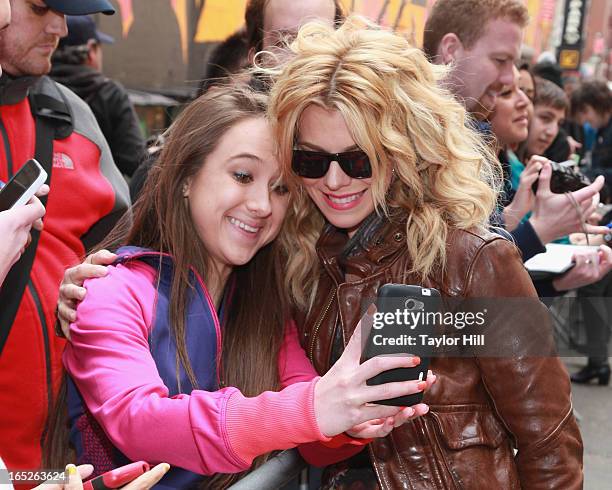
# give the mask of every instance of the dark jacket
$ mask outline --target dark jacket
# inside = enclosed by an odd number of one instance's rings
[[[436,384],[426,393],[423,401],[431,407],[429,413],[394,430],[389,436],[375,440],[369,446],[369,454],[381,488],[446,489],[475,489],[488,488],[519,489],[582,489],[582,440],[572,412],[569,377],[557,356],[531,356],[526,344],[536,338],[549,354],[555,352],[546,308],[535,300],[536,294],[515,246],[499,235],[455,230],[448,234],[446,271],[435,271],[430,280],[422,281],[410,272],[411,264],[405,245],[406,231],[404,218],[386,222],[378,229],[362,239],[362,250],[345,260],[341,255],[347,242],[347,236],[328,225],[319,240],[317,249],[322,268],[315,301],[309,313],[300,318],[302,343],[319,373],[324,374],[330,367],[334,341],[346,344],[367,304],[373,300],[379,287],[386,283],[420,284],[438,289],[444,298],[512,297],[532,299],[533,309],[493,317],[491,333],[503,344],[503,354],[496,357],[434,357],[430,367],[438,377]],[[358,278],[350,282],[344,279],[345,271]]]
[[[592,167],[599,169],[608,169],[612,168],[612,117],[611,115],[607,125],[601,128],[597,131],[596,140],[592,154]]]
[[[68,87],[89,104],[110,147],[114,161],[123,174],[131,176],[139,165],[144,155],[145,144],[137,116],[126,91],[121,84],[106,77],[99,72],[85,65],[78,65],[54,63],[50,76],[58,82]]]
[[[557,135],[549,147],[545,151],[543,156],[555,162],[562,162],[567,161],[570,157],[570,147],[567,138],[568,138],[568,134],[562,126],[559,130]]]

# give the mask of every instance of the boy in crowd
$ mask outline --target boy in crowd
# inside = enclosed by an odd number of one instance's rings
[[[536,83],[533,118],[530,123],[529,134],[527,141],[527,157],[534,155],[543,155],[551,145],[555,139],[564,120],[568,109],[568,100],[566,94],[559,86],[548,80],[537,78]],[[565,158],[570,157],[567,154]]]

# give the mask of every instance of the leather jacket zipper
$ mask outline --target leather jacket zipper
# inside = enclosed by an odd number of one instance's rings
[[[377,477],[378,482],[382,489],[386,489],[388,488],[386,480],[383,478],[377,465],[377,463],[372,446],[372,444],[368,444],[368,448],[370,456],[370,461],[373,469]]]
[[[45,355],[46,379],[48,411],[52,407],[53,403],[52,381],[51,358],[51,351],[49,335],[46,318],[42,306],[38,292],[30,278],[28,285],[28,289],[35,304],[40,322],[42,330]],[[43,432],[43,438],[46,436]]]
[[[336,296],[336,290],[335,287],[331,296],[324,309],[322,314],[315,325],[310,344],[309,353],[310,362],[314,364],[314,349],[316,338],[318,334],[321,325],[324,319],[328,312],[330,307]]]
[[[2,134],[2,138],[4,143],[6,159],[7,160],[8,180],[13,176],[13,165],[11,152],[10,148],[10,144],[7,132],[3,122],[0,117],[0,131]]]
[[[461,481],[455,470],[450,467],[446,458],[445,452],[443,448],[438,434],[436,430],[432,428],[427,430],[432,432],[438,450],[442,457],[441,465],[442,463],[445,469],[450,477],[454,485],[456,490],[463,490],[464,488],[460,481]],[[425,423],[423,422],[421,430],[424,438],[432,440],[427,435],[425,431]]]

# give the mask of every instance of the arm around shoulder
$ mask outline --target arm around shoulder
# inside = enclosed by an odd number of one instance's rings
[[[212,392],[197,390],[170,398],[168,390],[160,377],[147,343],[155,301],[155,290],[150,269],[148,273],[144,264],[111,267],[107,276],[87,282],[88,294],[77,310],[77,321],[71,327],[72,342],[65,351],[64,362],[92,414],[102,426],[113,444],[131,460],[163,461],[201,474],[232,473],[247,470],[254,457],[276,449],[282,449],[317,440],[328,440],[320,432],[315,420],[312,396],[316,381],[297,383],[280,392],[267,392],[252,398],[246,398],[234,387]]]

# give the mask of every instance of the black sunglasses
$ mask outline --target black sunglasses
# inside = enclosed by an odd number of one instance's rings
[[[298,176],[308,178],[321,178],[327,173],[332,162],[336,161],[342,169],[345,174],[352,178],[360,179],[372,177],[372,172],[371,165],[367,154],[361,150],[352,151],[340,153],[330,153],[293,149],[292,169]]]

